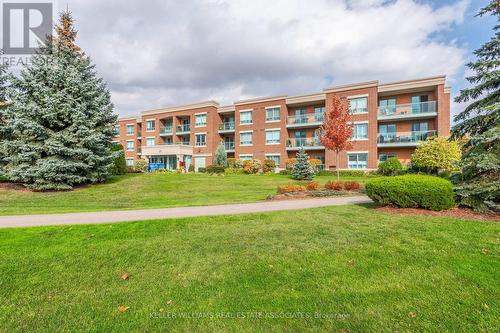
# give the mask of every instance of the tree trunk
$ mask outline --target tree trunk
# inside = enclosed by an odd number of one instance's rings
[[[339,163],[339,153],[340,152],[336,151],[336,163],[337,177],[337,181],[340,181]]]

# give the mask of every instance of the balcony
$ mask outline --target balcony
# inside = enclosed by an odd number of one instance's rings
[[[166,127],[161,127],[160,130],[160,136],[168,136],[173,134],[173,127],[171,126],[164,126]]]
[[[287,147],[286,149],[290,151],[299,150],[303,148],[306,150],[320,150],[324,149],[324,146],[322,146],[319,140],[315,138],[299,138],[297,139],[289,139],[287,142]]]
[[[235,143],[233,142],[225,142],[224,145],[226,152],[234,152],[235,150]]]
[[[436,136],[436,131],[432,130],[433,131],[421,131],[407,132],[389,133],[379,134],[377,141],[379,147],[415,147],[419,141],[425,141],[429,137]]]
[[[178,125],[176,129],[176,134],[179,135],[190,134],[190,124],[185,124],[183,125]]]
[[[235,131],[235,122],[224,122],[221,124],[219,124],[218,132],[221,133],[230,133]]]
[[[324,118],[324,114],[304,114],[306,115],[293,116],[289,116],[287,119],[287,123],[286,127],[289,128],[297,128],[316,127],[321,126],[323,123]]]
[[[378,108],[378,120],[381,121],[385,120],[390,121],[396,120],[417,119],[432,118],[437,116],[437,105],[436,101],[427,101],[429,102],[414,103],[404,104],[400,104],[388,106],[382,106]]]

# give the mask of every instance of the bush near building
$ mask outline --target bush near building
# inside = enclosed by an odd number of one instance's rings
[[[403,170],[403,166],[399,160],[395,157],[392,157],[382,162],[378,165],[378,173],[385,176],[392,176],[400,174]]]
[[[243,161],[243,167],[244,173],[249,174],[256,174],[260,172],[262,168],[262,163],[260,160],[256,159],[251,159],[253,160],[247,160]]]
[[[274,173],[276,168],[276,165],[274,160],[265,159],[263,163],[263,172],[266,173]]]
[[[225,172],[225,168],[223,166],[217,165],[211,165],[205,168],[206,172],[206,173],[211,174],[222,174]]]
[[[293,166],[292,173],[293,178],[299,180],[311,180],[315,175],[314,169],[309,162],[309,157],[307,153],[302,149],[297,153],[296,162]]]
[[[427,173],[436,174],[441,170],[446,170],[450,171],[457,166],[457,164],[461,157],[460,147],[457,141],[449,140],[445,137],[431,137],[418,145],[411,157],[411,162],[414,167],[425,170]]]
[[[115,143],[111,145],[111,150],[115,157],[114,162],[111,169],[111,174],[114,175],[124,175],[128,170],[126,163],[124,150],[122,145],[118,143]]]
[[[365,185],[367,195],[373,200],[381,205],[396,205],[400,207],[421,208],[437,211],[443,210],[451,208],[455,205],[454,196],[451,182],[442,178],[424,175],[403,175],[405,176],[386,177],[382,177],[370,180]]]
[[[136,159],[134,162],[134,169],[133,167],[134,172],[138,172],[142,173],[147,172],[148,168],[148,164],[146,160],[142,159]]]

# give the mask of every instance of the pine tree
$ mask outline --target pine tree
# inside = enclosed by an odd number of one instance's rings
[[[474,52],[477,58],[476,62],[472,62],[466,65],[475,73],[466,79],[474,86],[460,91],[460,95],[454,100],[458,102],[471,102],[454,120],[459,123],[453,128],[453,137],[466,139],[461,163],[462,173],[455,181],[455,191],[460,203],[480,211],[500,211],[500,82],[500,25],[498,24],[494,27],[495,35],[479,49]],[[500,18],[500,7],[497,0],[492,0],[489,5],[481,9],[477,16],[488,14],[497,16],[497,24]]]
[[[6,88],[8,79],[7,74],[7,65],[0,64],[0,147],[2,141],[7,139],[10,135],[6,126],[4,122],[6,110],[7,106],[8,106],[6,98]],[[0,176],[4,175],[3,174],[3,168],[6,163],[5,156],[2,152],[1,147],[0,148]]]
[[[310,180],[314,177],[315,173],[313,168],[309,162],[309,157],[307,153],[302,149],[296,154],[296,162],[293,166],[292,173],[293,178],[299,180]]]
[[[227,155],[224,144],[222,141],[218,146],[215,152],[214,165],[225,167],[227,167]]]
[[[102,79],[98,78],[90,59],[75,44],[76,32],[73,27],[73,21],[70,12],[62,12],[55,36],[48,38],[47,42],[36,55],[32,56],[31,63],[22,70],[19,77],[12,79],[11,85],[8,89],[8,97],[12,104],[7,108],[5,124],[14,136],[9,140],[4,140],[0,146],[0,153],[6,156],[7,164],[5,170],[11,180],[24,183],[30,188],[36,190],[68,190],[77,184],[101,182],[108,177],[113,161],[110,145],[116,120],[108,91]]]

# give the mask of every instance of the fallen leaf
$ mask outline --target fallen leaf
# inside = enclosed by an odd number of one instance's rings
[[[411,318],[415,318],[417,316],[415,312],[411,312],[407,315]]]
[[[170,299],[169,302],[168,300],[166,304],[169,305],[173,303],[172,299],[171,301]]]
[[[487,310],[491,309],[490,308],[488,304],[483,304],[484,308]]]
[[[129,276],[129,274],[130,273],[126,272],[122,274],[121,278],[124,280],[128,280]]]
[[[353,265],[354,267],[355,261],[353,260],[349,260],[348,263],[348,265],[352,267]]]
[[[488,254],[489,250],[488,252],[488,249],[484,248],[480,251],[484,254]]]
[[[129,308],[128,306],[124,306],[122,305],[118,307],[118,311],[122,313],[126,312]]]

